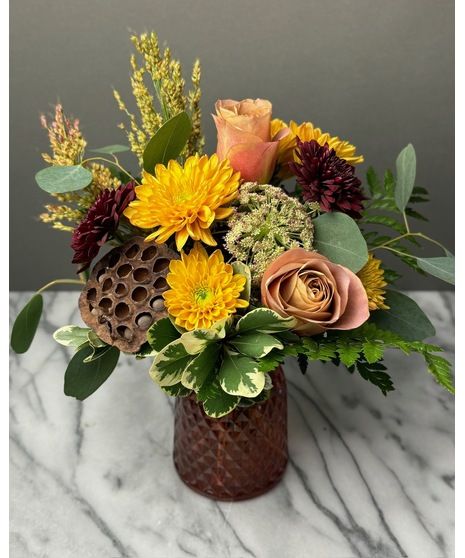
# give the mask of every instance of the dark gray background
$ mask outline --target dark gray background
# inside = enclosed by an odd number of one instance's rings
[[[11,190],[11,290],[35,289],[53,278],[74,276],[69,234],[53,230],[36,219],[43,204],[49,202],[49,196],[35,185],[33,174],[43,166],[40,155],[47,147],[46,137],[38,122],[39,114],[60,98],[66,111],[79,117],[90,148],[126,141],[116,124],[122,120],[113,100],[111,86],[118,88],[125,99],[129,99],[129,31],[155,30],[188,68],[197,56],[203,61],[203,119],[209,153],[215,149],[216,137],[210,114],[217,98],[263,97],[273,101],[274,115],[285,119],[310,120],[325,130],[351,141],[375,169],[393,168],[397,154],[409,141],[415,145],[418,160],[417,183],[430,189],[432,201],[425,210],[431,222],[417,225],[453,250],[454,191],[453,88],[453,2],[449,0],[344,0],[325,2],[318,0],[106,0],[14,0],[10,6],[11,28],[10,92],[11,120],[10,168]],[[406,272],[400,286],[412,289],[448,288],[444,283]]]

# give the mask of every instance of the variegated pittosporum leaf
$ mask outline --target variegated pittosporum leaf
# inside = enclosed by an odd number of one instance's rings
[[[231,395],[247,397],[255,397],[264,389],[265,383],[265,374],[259,370],[259,366],[258,362],[248,357],[225,350],[223,357],[223,361],[218,376],[221,387],[225,392]]]
[[[292,329],[296,325],[297,321],[291,317],[284,318],[274,311],[267,308],[258,308],[249,312],[238,321],[236,328],[238,333],[252,332],[267,333],[275,333]]]
[[[233,410],[238,404],[240,400],[240,397],[228,394],[221,388],[217,375],[214,372],[204,383],[197,394],[197,399],[202,402],[205,413],[212,418],[219,418],[226,415]]]
[[[216,367],[219,354],[221,349],[221,345],[217,343],[211,343],[204,348],[203,351],[190,361],[183,373],[181,380],[182,385],[186,388],[193,390],[197,392],[212,373]]]
[[[272,335],[258,332],[245,332],[244,334],[240,334],[231,339],[230,344],[241,354],[254,358],[262,358],[274,349],[283,349],[284,347],[282,343]]]
[[[89,341],[89,334],[92,330],[89,328],[84,328],[79,326],[73,325],[67,325],[60,328],[54,332],[53,337],[55,341],[62,345],[69,347],[77,348]]]
[[[147,332],[147,340],[154,351],[160,351],[170,343],[180,337],[180,334],[174,326],[169,318],[166,317],[159,320],[152,325]]]
[[[184,371],[193,357],[186,349],[181,338],[171,342],[158,353],[153,362],[150,371],[151,378],[157,383],[162,386],[171,386],[180,382]]]

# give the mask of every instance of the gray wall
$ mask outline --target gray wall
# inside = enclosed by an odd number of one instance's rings
[[[382,170],[394,163],[397,153],[409,140],[415,146],[419,163],[417,183],[430,189],[432,201],[426,211],[431,222],[421,227],[453,250],[453,148],[453,2],[449,0],[345,0],[322,2],[318,0],[110,0],[14,0],[11,4],[11,219],[11,289],[34,289],[53,278],[74,276],[68,234],[50,229],[35,218],[49,198],[35,184],[33,174],[43,166],[40,154],[48,146],[38,116],[59,98],[67,111],[79,117],[90,147],[126,141],[116,126],[121,117],[112,99],[111,86],[117,87],[125,98],[129,98],[128,63],[130,47],[128,31],[156,30],[188,67],[196,56],[201,58],[204,70],[203,91],[204,129],[208,136],[207,149],[213,151],[216,140],[210,113],[216,98],[265,97],[274,103],[274,114],[285,119],[310,120],[327,130],[353,142],[369,163]],[[401,286],[409,289],[446,288],[441,282],[406,273]]]

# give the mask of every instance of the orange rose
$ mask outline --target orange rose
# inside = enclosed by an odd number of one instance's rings
[[[298,323],[294,330],[301,335],[309,336],[321,333],[328,329],[351,330],[363,324],[369,317],[369,311],[367,294],[359,278],[347,268],[329,261],[325,256],[300,248],[296,248],[283,252],[266,270],[261,283],[261,295],[263,304],[284,317],[292,316],[297,319]]]
[[[271,120],[272,105],[269,101],[258,99],[247,99],[239,102],[232,100],[218,100],[215,105],[216,115],[213,115],[218,134],[217,154],[220,160],[228,159],[234,170],[239,171],[243,180],[262,183],[266,183],[270,179],[276,164],[279,140],[288,133],[288,129],[281,130],[275,138],[271,138],[270,124]]]

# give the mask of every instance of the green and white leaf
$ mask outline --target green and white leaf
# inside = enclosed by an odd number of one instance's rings
[[[54,332],[53,337],[55,341],[64,346],[77,348],[87,341],[89,340],[88,335],[92,330],[89,328],[84,328],[79,326],[73,325],[67,325],[60,328]]]
[[[239,396],[234,396],[227,393],[221,388],[217,377],[213,376],[207,380],[197,394],[198,400],[202,401],[204,410],[207,415],[213,418],[219,418],[228,414],[237,406],[240,400]]]
[[[258,308],[249,312],[238,321],[236,329],[239,333],[252,332],[271,333],[275,333],[291,329],[298,323],[293,317],[284,318],[272,310],[265,308]]]
[[[118,349],[114,347],[110,347],[106,353],[96,360],[86,363],[85,361],[93,352],[92,347],[86,346],[78,351],[73,357],[70,362],[65,373],[64,388],[65,395],[71,396],[80,400],[84,400],[97,390],[108,378],[116,367],[120,353]]]
[[[231,264],[234,270],[234,274],[238,274],[242,275],[246,277],[246,282],[243,290],[240,295],[240,298],[243,300],[249,301],[251,292],[251,272],[249,266],[240,261],[236,261]]]
[[[149,141],[146,146],[143,155],[143,166],[145,171],[153,174],[156,164],[161,164],[166,165],[170,160],[175,159],[181,154],[188,140],[192,130],[192,124],[187,112],[181,112],[163,124]]]
[[[236,336],[229,341],[233,347],[241,354],[254,358],[260,358],[268,354],[272,349],[283,349],[284,345],[277,339],[271,335],[259,332],[255,333],[250,333]]]
[[[345,214],[337,212],[325,213],[313,220],[315,240],[314,238],[314,248],[320,253],[325,256],[332,262],[345,266],[355,273],[359,271],[366,263],[368,259],[368,252],[367,245],[358,225],[352,218]]]
[[[92,351],[92,353],[84,359],[84,362],[87,363],[92,362],[104,356],[112,347],[109,345],[105,344],[105,345],[101,347],[97,347],[97,348],[91,345]]]
[[[412,144],[408,144],[399,154],[396,161],[396,168],[397,178],[395,190],[395,201],[398,208],[402,213],[405,210],[413,190],[415,182],[416,172],[416,156],[414,148]]]
[[[434,336],[436,330],[429,319],[417,304],[417,303],[407,296],[399,292],[388,290],[386,293],[385,302],[389,309],[387,310],[378,310],[371,315],[370,321],[382,330],[394,332],[402,338],[408,341],[420,341],[426,338]]]
[[[209,376],[214,371],[218,364],[218,357],[222,346],[216,343],[212,343],[205,348],[202,352],[190,361],[183,373],[181,381],[184,387],[191,390],[198,391]]]
[[[180,337],[180,334],[168,317],[159,320],[152,325],[147,332],[147,341],[156,352],[160,351],[169,344]]]
[[[259,370],[258,363],[251,358],[237,354],[233,354],[225,350],[224,358],[218,376],[219,381],[222,388],[227,394],[248,397],[255,397],[264,389],[265,383],[265,374]]]
[[[11,336],[11,347],[16,353],[21,354],[26,352],[29,348],[35,336],[42,313],[43,307],[43,298],[41,294],[35,294],[24,307],[18,315],[13,325]]]
[[[169,395],[175,397],[185,397],[191,394],[193,392],[192,391],[184,387],[181,383],[177,383],[177,384],[170,386],[160,386],[161,390],[163,391]]]
[[[417,262],[420,268],[431,275],[451,284],[455,284],[455,256],[450,256],[427,258],[417,258]]]
[[[80,190],[86,187],[92,182],[93,176],[89,170],[79,165],[73,166],[51,166],[41,170],[35,176],[36,181],[40,188],[49,193],[53,194],[69,192]]]
[[[177,339],[165,347],[158,353],[153,362],[150,371],[151,378],[157,383],[162,386],[169,386],[174,385],[180,382],[184,371],[189,363],[192,359],[192,355],[187,352],[183,344],[181,339]]]
[[[88,333],[88,340],[91,346],[95,348],[101,348],[109,346],[109,345],[100,339],[96,333],[92,330],[91,329]]]
[[[217,322],[209,329],[199,329],[187,332],[182,334],[179,340],[184,346],[187,353],[194,355],[198,354],[205,349],[207,345],[214,342],[225,338],[226,336],[227,329],[232,320],[226,319]]]

